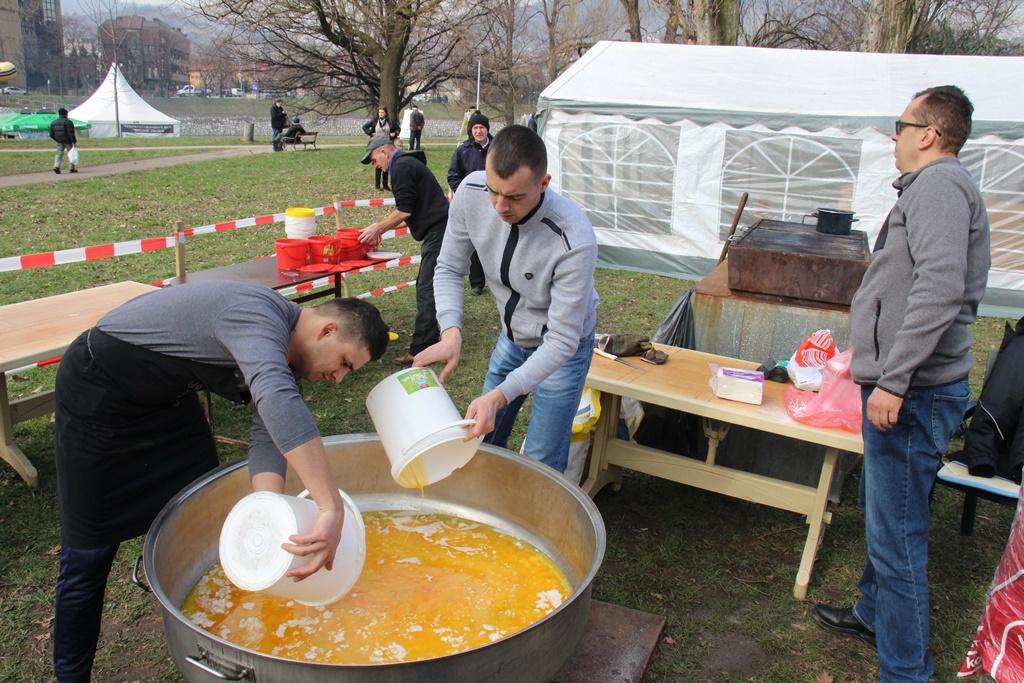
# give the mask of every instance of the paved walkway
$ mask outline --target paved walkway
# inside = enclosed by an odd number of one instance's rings
[[[205,148],[213,150],[192,154],[135,160],[91,167],[87,165],[83,166],[77,174],[71,174],[66,171],[59,175],[55,174],[50,170],[43,172],[4,176],[0,176],[0,188],[16,187],[39,183],[69,182],[91,178],[162,168],[205,161],[268,153],[272,152],[269,145],[236,146],[211,146]],[[191,146],[177,146],[173,147],[133,147],[101,148],[108,151],[153,151],[163,149],[195,149]],[[363,147],[363,143],[355,144],[335,144],[319,145],[323,149],[350,147]],[[53,155],[53,150],[41,149],[38,151]],[[100,148],[90,148],[89,151],[99,151]],[[3,150],[22,152],[33,150],[20,150]]]

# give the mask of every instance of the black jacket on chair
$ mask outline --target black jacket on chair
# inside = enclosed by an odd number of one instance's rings
[[[1024,316],[1012,328],[1007,322],[1002,343],[995,362],[984,383],[976,409],[965,437],[965,445],[961,460],[968,466],[970,474],[978,476],[1000,476],[1021,483],[1022,466],[1024,462]]]

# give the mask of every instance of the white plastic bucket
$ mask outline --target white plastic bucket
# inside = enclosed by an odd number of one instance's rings
[[[352,588],[361,573],[366,555],[365,526],[357,506],[345,493],[341,492],[345,508],[345,517],[340,541],[332,570],[322,568],[301,581],[285,576],[287,572],[308,562],[308,558],[293,555],[281,547],[291,535],[308,533],[314,523],[317,512],[316,504],[306,497],[306,490],[298,497],[263,491],[253,493],[240,500],[228,514],[221,531],[219,547],[220,562],[229,580],[244,591],[264,591],[308,605],[324,605],[338,600]]]
[[[316,230],[316,217],[314,209],[298,207],[286,208],[285,217],[285,231],[288,238],[307,238],[314,234]]]
[[[481,438],[465,441],[466,431],[464,427],[476,421],[463,419],[451,399],[429,367],[407,369],[394,373],[377,384],[369,393],[366,400],[367,408],[392,467],[391,472],[393,479],[400,485],[407,488],[419,488],[440,481],[470,461],[475,454]]]

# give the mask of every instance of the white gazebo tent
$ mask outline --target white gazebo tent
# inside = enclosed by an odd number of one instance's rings
[[[176,137],[180,135],[180,123],[148,104],[130,85],[116,65],[112,64],[105,79],[91,96],[83,103],[68,113],[70,117],[91,122],[90,137],[116,137],[119,121],[121,136],[152,137]]]
[[[547,145],[554,187],[583,206],[597,229],[600,265],[692,278],[705,276],[716,262],[741,193],[751,194],[741,225],[749,225],[759,217],[796,221],[820,207],[853,209],[872,243],[896,196],[891,184],[898,174],[893,162],[892,124],[915,92],[934,85],[954,84],[963,88],[974,103],[973,132],[959,157],[979,182],[989,213],[992,231],[992,262],[985,301],[987,314],[1019,316],[1024,304],[1024,90],[1016,86],[1024,67],[1023,57],[972,57],[838,52],[638,43],[600,42],[548,86],[540,96],[541,133]]]

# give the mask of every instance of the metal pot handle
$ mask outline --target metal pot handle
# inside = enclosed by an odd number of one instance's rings
[[[185,660],[197,668],[220,680],[231,681],[250,680],[253,670],[247,667],[241,666],[236,670],[229,673],[224,672],[216,667],[214,662],[207,651],[200,647],[198,657],[186,656]]]
[[[816,221],[819,217],[819,213],[814,213],[810,214],[804,214],[801,220],[801,224],[807,225],[806,224],[806,218],[811,217],[816,219]]]
[[[143,555],[141,554],[137,556],[133,566],[131,577],[132,580],[138,587],[146,592],[151,593],[152,589],[143,579],[142,573],[145,573],[139,571],[143,561]]]

